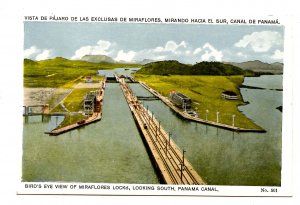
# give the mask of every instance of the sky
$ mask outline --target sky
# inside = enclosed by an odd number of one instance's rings
[[[24,58],[28,58],[34,60],[41,60],[59,57],[63,57],[69,59],[80,59],[85,55],[107,55],[118,61],[134,62],[138,62],[144,59],[159,60],[178,60],[179,62],[193,64],[197,62],[207,61],[244,62],[244,61],[257,60],[269,63],[278,62],[283,62],[284,34],[284,26],[269,26],[255,25],[257,26],[233,25],[177,24],[148,24],[126,23],[99,23],[87,22],[81,23],[59,22],[24,22]]]

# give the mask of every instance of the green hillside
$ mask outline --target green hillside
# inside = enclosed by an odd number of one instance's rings
[[[254,75],[254,71],[244,70],[236,66],[219,62],[203,62],[197,63],[193,65],[188,65],[180,63],[177,61],[159,61],[157,62],[149,63],[143,66],[142,67],[137,73],[139,74],[156,75],[218,75],[222,76],[237,75],[245,75],[250,76]]]
[[[197,75],[226,75],[224,76],[233,75],[243,75],[245,71],[240,68],[232,65],[226,64],[224,64],[220,62],[201,62],[192,66],[192,74]]]
[[[107,63],[93,63],[80,60],[69,60],[61,57],[57,57],[57,58],[40,61],[35,61],[28,59],[24,59],[24,87],[60,87],[66,84],[70,85],[72,81],[75,82],[79,80],[83,77],[87,75],[96,76],[97,70],[106,69],[112,69],[120,67],[135,67],[140,66],[135,64],[129,64]]]
[[[216,122],[216,112],[220,111],[219,117],[220,123],[232,125],[232,115],[235,115],[235,125],[244,128],[249,128],[260,129],[260,127],[253,122],[237,109],[237,107],[244,104],[243,99],[239,90],[239,86],[243,83],[244,79],[243,75],[226,76],[186,75],[171,75],[167,76],[151,75],[136,74],[135,79],[143,82],[167,98],[172,90],[178,91],[188,96],[192,99],[192,107],[198,114],[201,119],[205,119],[206,115],[206,110],[208,110],[207,116],[209,120]],[[230,90],[235,92],[238,96],[238,100],[228,100],[221,98],[221,93],[226,90]]]
[[[137,73],[141,74],[156,75],[168,75],[170,74],[183,75],[189,72],[190,72],[191,66],[186,65],[174,60],[170,60],[168,61],[161,61],[149,63],[144,65]]]

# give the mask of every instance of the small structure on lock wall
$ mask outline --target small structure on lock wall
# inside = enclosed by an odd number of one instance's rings
[[[176,91],[172,91],[169,96],[169,97],[171,101],[172,102],[178,107],[183,109],[184,110],[190,110],[192,106],[192,102],[190,98],[185,95],[181,93]]]
[[[85,78],[85,82],[88,83],[92,83],[93,81],[92,77],[90,76],[86,76]]]
[[[97,92],[93,91],[92,91],[88,93],[85,97],[83,105],[84,111],[84,112],[86,115],[90,115],[93,114],[95,108],[96,100]]]
[[[224,91],[223,93],[222,91],[221,97],[228,100],[237,100],[238,98],[237,94],[235,92],[231,91]]]

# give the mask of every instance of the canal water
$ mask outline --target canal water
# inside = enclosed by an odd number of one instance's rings
[[[241,88],[241,93],[244,100],[251,103],[245,106],[240,106],[239,109],[255,122],[260,125],[267,130],[270,134],[274,134],[281,133],[281,126],[282,116],[280,111],[275,108],[282,106],[282,92],[283,87],[282,82],[282,75],[264,75],[260,77],[251,77],[245,78],[243,85],[262,88],[261,89],[257,89]]]
[[[23,172],[22,181],[42,182],[47,181],[82,182],[130,183],[158,184],[159,182],[144,145],[142,141],[125,99],[119,86],[117,83],[107,84],[105,93],[102,120],[79,129],[75,130],[56,136],[50,136],[43,133],[49,129],[50,119],[44,119],[42,122],[41,116],[32,116],[24,118],[23,145]]]
[[[143,102],[161,123],[165,130],[171,133],[172,138],[180,148],[186,151],[185,155],[201,176],[205,179],[208,184],[223,185],[264,185],[277,186],[281,184],[281,123],[282,119],[281,112],[275,108],[282,104],[282,91],[278,91],[273,89],[282,89],[282,76],[263,76],[255,78],[245,78],[244,85],[255,86],[259,86],[267,89],[256,89],[242,88],[241,90],[244,100],[250,103],[239,108],[244,114],[268,131],[265,133],[238,133],[181,119],[168,107],[160,101],[145,101]],[[130,84],[131,87],[137,96],[151,96],[150,93],[138,84]]]
[[[103,117],[101,121],[73,131],[57,136],[49,136],[43,133],[49,126],[49,120],[40,121],[38,116],[32,116],[24,120],[23,155],[23,181],[71,181],[84,182],[139,183],[155,184],[159,182],[140,136],[119,85],[111,83],[107,85],[104,101]],[[276,186],[281,184],[281,112],[275,108],[282,104],[282,76],[263,76],[255,78],[245,78],[244,85],[266,88],[258,89],[241,88],[241,92],[245,101],[249,101],[249,105],[238,107],[242,112],[265,129],[267,133],[238,133],[181,119],[172,110],[159,100],[143,102],[161,123],[165,130],[171,133],[172,138],[180,148],[186,151],[185,155],[201,176],[208,184],[221,185],[261,185]],[[138,84],[129,84],[137,96],[153,96],[148,91]]]

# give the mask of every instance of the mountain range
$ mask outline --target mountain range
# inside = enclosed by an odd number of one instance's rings
[[[94,63],[116,63],[116,61],[112,58],[108,56],[104,55],[84,55],[81,59],[81,60]]]
[[[134,62],[119,61],[117,61],[110,57],[105,55],[86,55],[82,57],[81,60],[94,63],[114,63],[131,64],[139,64],[144,65],[148,63],[155,62],[155,60],[147,59],[143,59],[142,61]]]
[[[138,62],[131,62],[117,61],[110,57],[105,55],[86,55],[81,58],[81,62],[82,61],[93,63],[97,63],[120,64],[127,64],[144,65],[141,67],[148,67],[147,70],[149,71],[153,69],[159,65],[162,66],[169,67],[164,71],[172,71],[173,73],[172,67],[182,68],[182,67],[186,68],[188,64],[183,64],[176,61],[163,61],[168,63],[161,64],[163,63],[154,64],[152,63],[159,62],[151,59],[144,59]],[[262,74],[282,74],[284,65],[285,64],[277,62],[273,63],[265,63],[258,60],[252,60],[254,61],[239,62],[241,63],[231,62],[222,62],[222,64],[228,64],[240,68],[245,71],[250,73],[254,71],[254,72]],[[37,63],[37,61],[33,61],[28,59],[24,59],[24,63],[28,65],[30,64],[33,65]],[[194,66],[193,73],[198,73],[200,70],[196,69],[198,62]],[[219,67],[219,64],[201,64],[202,66],[207,65],[215,67],[215,66]],[[64,59],[65,62],[70,60],[58,57],[55,59]],[[182,71],[176,69],[179,73]],[[44,61],[52,62],[48,60]],[[182,72],[186,72],[183,69]],[[205,71],[201,71],[201,73],[203,72]],[[151,66],[147,65],[150,64]]]
[[[244,70],[236,66],[230,64],[226,64],[219,62],[207,62],[203,61],[192,65],[183,64],[177,61],[173,60],[169,60],[165,61],[159,61],[146,64],[142,66],[140,70],[136,72],[140,74],[155,75],[210,75],[220,75],[225,76],[232,75],[236,75],[255,76],[255,72],[248,70]]]
[[[282,74],[283,72],[283,63],[276,62],[271,64],[262,62],[258,60],[253,60],[255,61],[250,61],[238,63],[230,62],[224,62],[222,63],[229,64],[242,68],[244,70],[251,70],[255,72],[266,73],[278,74]]]
[[[283,74],[283,63],[276,62],[271,64],[262,62],[258,60],[254,60],[252,61],[248,61],[239,63],[231,62],[223,62],[221,63],[228,64],[229,64],[240,68],[244,70],[248,70],[260,73]],[[110,57],[105,55],[86,55],[81,58],[81,60],[94,63],[112,63],[133,64],[139,64],[144,65],[155,62],[155,60],[149,59],[143,59],[142,61],[134,62],[117,61]]]

